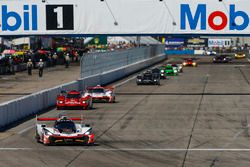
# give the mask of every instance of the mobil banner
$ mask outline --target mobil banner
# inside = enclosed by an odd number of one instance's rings
[[[75,35],[91,36],[103,34],[120,35],[145,35],[182,34],[199,34],[218,35],[222,34],[237,35],[250,35],[249,19],[250,11],[250,5],[249,0],[225,0],[221,1],[215,0],[170,0],[166,1],[152,0],[111,0],[107,1],[93,0],[39,0],[1,0],[0,5],[0,36],[11,35]]]

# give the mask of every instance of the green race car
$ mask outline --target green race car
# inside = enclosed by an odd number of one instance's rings
[[[162,67],[161,70],[161,76],[162,78],[163,76],[163,72],[165,76],[164,77],[170,76],[177,76],[178,74],[178,69],[177,68],[172,66],[173,65],[166,65]]]

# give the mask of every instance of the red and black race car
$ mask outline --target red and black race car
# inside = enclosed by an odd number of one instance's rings
[[[52,126],[48,126],[45,124],[41,124],[37,123],[36,126],[36,135],[35,137],[38,143],[43,143],[44,145],[48,145],[69,144],[74,144],[89,145],[93,145],[94,143],[94,135],[90,126],[86,124],[82,124],[82,118],[67,118],[66,116],[62,116],[58,118],[37,118],[37,121],[55,121],[54,125]],[[81,123],[76,123],[73,121],[81,121]]]
[[[115,101],[115,97],[114,88],[112,87],[103,87],[99,85],[98,85],[94,87],[88,87],[85,91],[84,97],[85,96],[92,96],[94,102],[102,101],[105,102],[114,103]]]
[[[81,91],[72,90],[74,91],[65,92],[61,92],[61,93],[57,98],[57,108],[58,110],[66,108],[75,108],[88,109],[92,109],[93,107],[92,99],[91,95],[85,95],[80,92]]]
[[[182,62],[183,66],[190,66],[197,67],[197,62],[195,60],[197,59],[191,58],[187,58],[189,59],[185,59],[183,63]]]

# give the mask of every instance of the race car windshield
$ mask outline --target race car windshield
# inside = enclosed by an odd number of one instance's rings
[[[76,132],[76,128],[74,123],[70,121],[60,121],[62,122],[58,121],[60,122],[56,122],[54,127],[59,130],[60,133],[65,132],[69,133]]]
[[[88,91],[91,93],[104,93],[104,89],[93,89]]]
[[[170,66],[165,69],[172,69],[172,67]]]
[[[67,94],[67,98],[80,98],[80,94]]]

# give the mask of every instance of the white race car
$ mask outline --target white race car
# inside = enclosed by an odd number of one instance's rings
[[[183,71],[183,65],[181,64],[172,64],[172,67],[176,68],[178,72],[178,73],[182,73]]]
[[[92,129],[89,125],[85,125],[81,123],[77,124],[72,121],[82,121],[82,119],[80,118],[68,118],[65,116],[63,116],[59,118],[37,118],[37,121],[55,121],[54,126],[48,126],[45,124],[36,124],[36,134],[35,139],[36,137],[37,142],[42,143],[45,145],[69,144],[73,144],[90,145],[94,144],[94,134],[92,133]]]
[[[213,51],[205,51],[205,55],[211,56],[216,55],[217,55],[217,52]]]
[[[112,103],[116,102],[115,101],[115,97],[114,88],[112,87],[103,87],[99,85],[98,85],[94,87],[89,87],[85,90],[85,94],[84,94],[85,96],[89,95],[92,96],[93,102],[102,101]]]

